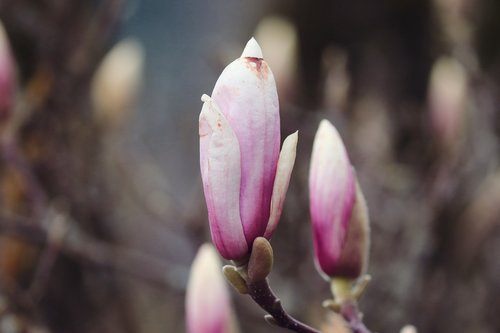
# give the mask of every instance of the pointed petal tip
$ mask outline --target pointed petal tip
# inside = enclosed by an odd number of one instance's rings
[[[247,43],[242,53],[241,57],[254,58],[263,59],[263,56],[262,51],[259,45],[253,36]]]
[[[335,128],[332,123],[328,120],[326,119],[322,119],[320,122],[318,129],[318,131],[323,130],[334,128]]]
[[[288,153],[292,152],[295,153],[298,141],[298,131],[295,131],[295,132],[291,134],[286,137],[283,143],[282,151],[284,151]]]
[[[330,142],[334,141],[341,144],[341,146],[344,146],[343,141],[337,129],[330,121],[326,119],[322,119],[318,127],[315,138],[319,140],[325,140],[325,138],[327,138],[326,140]]]
[[[284,140],[288,140],[289,139],[295,141],[295,145],[297,143],[298,139],[298,130],[287,136],[288,137]]]
[[[211,97],[206,94],[203,94],[201,97],[201,101],[203,102],[207,102],[211,100]]]

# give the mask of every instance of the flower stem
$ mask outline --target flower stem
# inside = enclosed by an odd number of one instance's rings
[[[272,291],[270,287],[267,279],[260,281],[248,282],[249,294],[254,301],[263,309],[271,315],[273,319],[273,323],[280,327],[285,328],[298,333],[320,333],[319,331],[308,326],[291,317],[284,309],[281,304],[281,302]]]
[[[364,324],[362,320],[362,315],[359,310],[357,300],[370,280],[370,276],[366,275],[359,279],[354,288],[353,289],[354,280],[343,278],[331,278],[331,289],[335,302],[339,308],[335,311],[340,313],[351,329],[353,333],[371,333],[369,329]]]
[[[362,316],[358,309],[357,302],[353,299],[343,303],[339,312],[346,321],[351,329],[353,333],[372,333],[364,324],[362,320]]]

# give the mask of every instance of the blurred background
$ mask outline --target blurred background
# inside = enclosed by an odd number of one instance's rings
[[[210,94],[218,75],[229,62],[238,57],[247,40],[255,35],[276,78],[281,106],[282,137],[299,129],[298,157],[280,225],[272,240],[276,259],[270,282],[290,314],[318,328],[328,316],[320,301],[329,297],[328,286],[314,270],[308,208],[307,175],[313,136],[321,118],[330,119],[342,135],[369,205],[372,226],[371,283],[360,304],[367,326],[377,332],[397,332],[406,324],[414,324],[420,332],[464,332],[491,333],[500,331],[500,144],[500,2],[493,0],[383,0],[249,1],[73,0],[0,0],[0,18],[5,31],[0,33],[0,332],[184,332],[184,290],[196,249],[210,238],[199,172],[198,121],[202,93]],[[264,322],[263,313],[249,298],[231,294],[241,332],[279,332]]]

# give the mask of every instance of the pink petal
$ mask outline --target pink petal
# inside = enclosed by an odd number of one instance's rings
[[[355,202],[352,211],[345,243],[342,249],[341,255],[336,265],[335,272],[330,272],[332,275],[355,279],[365,273],[367,268],[368,263],[370,240],[370,228],[369,223],[368,210],[364,196],[358,183],[356,180],[355,191]]]
[[[273,75],[267,64],[260,56],[258,44],[250,41],[241,58],[236,60],[226,67],[216,83],[212,96],[234,131],[238,139],[241,155],[241,177],[240,214],[246,238],[250,244],[257,236],[263,235],[269,218],[271,198],[279,153],[280,137],[278,96]]]
[[[204,244],[199,250],[193,262],[187,287],[186,302],[186,307],[187,333],[223,333],[231,319],[231,312],[229,295],[221,268],[221,264],[219,260],[216,252],[210,244]]]
[[[314,244],[317,262],[324,273],[331,275],[335,270],[345,239],[354,201],[354,175],[345,148],[337,131],[330,122],[323,120],[320,125],[315,137],[313,148],[309,178],[310,204],[311,217],[313,228]]]
[[[16,67],[7,36],[3,26],[0,22],[0,128],[2,127],[2,123],[8,119],[15,101],[15,97],[17,78]]]
[[[203,185],[207,205],[212,238],[215,245],[222,256],[227,259],[240,259],[248,253],[248,246],[244,235],[239,212],[240,172],[240,152],[237,138],[224,116],[219,110],[215,102],[205,95],[201,98],[204,102],[199,122],[200,129],[200,162]]]
[[[298,138],[298,133],[296,132],[287,137],[284,142],[282,150],[279,157],[276,175],[275,177],[272,197],[271,202],[271,208],[269,221],[264,236],[268,239],[270,239],[276,228],[282,212],[284,202],[288,188],[291,174],[294,166],[296,155],[296,149]]]

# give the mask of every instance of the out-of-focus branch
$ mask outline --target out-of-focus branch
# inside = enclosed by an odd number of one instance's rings
[[[0,144],[0,160],[3,160],[14,168],[21,174],[27,188],[29,199],[31,202],[34,214],[40,213],[46,204],[46,195],[40,185],[38,180],[35,176],[28,161],[20,150],[15,140],[3,140]]]
[[[362,317],[360,313],[356,302],[353,300],[344,304],[343,304],[340,310],[340,313],[346,321],[351,329],[353,333],[372,333],[365,325],[362,320]]]
[[[167,263],[159,259],[153,258],[139,251],[132,250],[110,244],[106,242],[97,240],[81,231],[76,229],[72,223],[71,228],[64,232],[64,235],[54,236],[53,233],[60,233],[61,229],[55,232],[49,228],[43,226],[35,221],[20,217],[0,216],[0,233],[8,234],[25,240],[41,246],[55,246],[59,249],[61,253],[80,262],[98,266],[103,268],[115,270],[145,281],[162,286],[171,286],[168,273],[180,268],[178,267],[173,267],[171,263]]]

